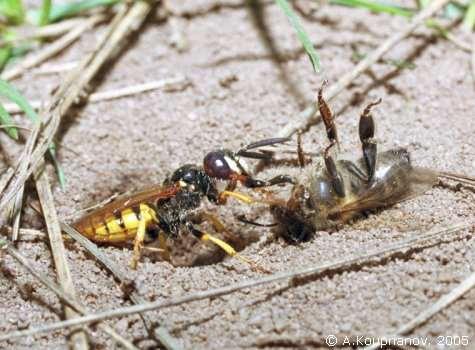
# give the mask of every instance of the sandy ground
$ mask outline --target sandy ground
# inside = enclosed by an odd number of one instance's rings
[[[87,105],[68,114],[59,133],[60,157],[68,182],[65,192],[56,185],[54,193],[60,217],[65,218],[118,192],[132,191],[161,182],[168,173],[185,162],[199,163],[206,151],[223,146],[236,150],[242,144],[275,135],[300,109],[287,92],[249,20],[248,13],[235,0],[217,8],[213,0],[173,2],[190,48],[181,54],[169,45],[171,25],[151,20],[139,37],[96,86],[97,91],[183,75],[193,83],[186,89],[173,92],[158,91],[113,101]],[[285,283],[277,283],[217,298],[150,313],[152,318],[166,327],[185,349],[325,348],[324,338],[332,333],[339,337],[376,336],[391,334],[441,297],[474,271],[475,243],[472,231],[460,231],[444,243],[381,262],[315,278],[289,289]],[[468,55],[446,41],[432,38],[427,30],[423,29],[401,44],[333,101],[344,152],[358,152],[357,117],[367,101],[382,97],[384,102],[375,109],[378,141],[382,149],[405,145],[417,165],[474,175],[475,93]],[[438,187],[421,196],[348,225],[334,233],[318,232],[312,241],[294,247],[281,239],[271,239],[272,232],[236,223],[233,215],[250,210],[237,203],[217,211],[237,234],[250,240],[243,252],[276,273],[333,261],[382,247],[430,228],[471,220],[474,215],[474,194],[465,188],[456,192]],[[289,58],[285,65],[309,101],[325,78],[331,83],[354,66],[353,49],[363,54],[406,23],[405,19],[339,7],[324,6],[304,23],[320,54],[323,68],[320,74],[313,73],[307,57],[299,51],[299,44],[277,6],[267,6],[268,19],[276,40]],[[148,300],[162,300],[262,276],[232,258],[212,265],[193,267],[174,267],[168,263],[146,258],[136,272],[127,268],[131,250],[104,246],[103,251],[126,270],[141,295]],[[36,281],[8,256],[2,255],[0,286],[0,333],[61,320],[61,308],[55,296]],[[90,310],[107,310],[130,304],[115,281],[77,245],[70,244],[68,258],[79,297]],[[411,333],[410,337],[430,337],[433,348],[456,348],[445,344],[443,336],[468,336],[468,349],[475,349],[475,294],[473,290]],[[36,75],[32,73],[15,82],[30,99],[45,98],[61,79],[59,75]],[[0,344],[0,348],[66,349],[66,333],[57,332]],[[54,278],[50,252],[45,241],[25,241],[17,246],[39,269]],[[142,348],[154,347],[137,316],[110,322],[122,334]],[[91,49],[98,32],[85,35],[82,40],[52,62],[76,61]],[[319,152],[327,143],[320,125],[304,135],[305,150]],[[19,149],[2,134],[1,143],[3,163],[12,162]],[[98,330],[90,335],[93,348],[114,348],[113,342]],[[36,228],[43,225],[28,208],[24,219]],[[389,60],[406,60],[415,66],[398,70]],[[34,193],[29,193],[28,201],[36,202]],[[25,123],[25,118],[17,117],[16,122]]]

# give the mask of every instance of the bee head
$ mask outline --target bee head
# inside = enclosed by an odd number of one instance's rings
[[[213,202],[217,201],[218,193],[214,181],[207,175],[203,169],[195,165],[187,164],[177,169],[167,181],[169,183],[176,183],[183,189],[191,192],[195,192],[200,193],[208,197]]]
[[[205,156],[203,164],[206,174],[212,178],[223,180],[230,180],[234,175],[238,175],[247,174],[247,172],[237,156],[230,150],[222,149],[224,150],[219,150],[210,152]]]
[[[282,205],[271,205],[270,210],[276,220],[279,224],[278,229],[278,234],[282,236],[287,242],[296,244],[310,240],[315,230],[313,226],[299,214],[301,213]]]

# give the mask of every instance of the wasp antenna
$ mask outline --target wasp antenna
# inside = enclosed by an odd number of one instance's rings
[[[265,139],[255,142],[249,144],[243,147],[237,152],[235,153],[238,155],[242,155],[239,153],[252,149],[254,149],[262,147],[269,146],[277,144],[281,144],[290,141],[290,137],[279,137],[277,138],[273,138]]]
[[[255,159],[267,160],[271,159],[274,153],[275,152],[269,151],[264,151],[264,150],[259,152],[245,151],[240,151],[237,153],[235,154],[241,157]]]

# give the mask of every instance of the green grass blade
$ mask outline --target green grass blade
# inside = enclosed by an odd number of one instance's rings
[[[52,0],[43,0],[42,5],[40,9],[39,25],[43,26],[49,23],[50,19],[50,14],[52,6]]]
[[[29,103],[12,85],[7,82],[0,79],[0,94],[17,104],[33,122],[37,124],[40,123],[40,118],[36,112]],[[60,164],[57,159],[56,154],[56,147],[54,143],[49,145],[49,153],[55,167],[60,184],[63,189],[65,188],[65,176]],[[11,120],[6,123],[3,124],[12,124]]]
[[[0,124],[3,125],[13,125],[13,121],[10,115],[4,107],[0,104]],[[18,140],[18,130],[14,127],[7,127],[5,129],[8,135],[12,138],[16,140]]]
[[[5,81],[0,79],[0,95],[2,95],[18,105],[25,113],[30,119],[36,123],[40,122],[39,118],[36,112],[24,97],[10,84]]]
[[[424,8],[426,8],[429,4],[431,0],[419,0],[418,3],[419,3],[419,7],[423,9]]]
[[[53,142],[49,147],[49,154],[56,172],[61,189],[64,190],[66,186],[66,178],[63,170],[60,163],[57,158],[56,153],[56,146]]]
[[[293,11],[286,0],[275,0],[284,13],[287,17],[296,32],[298,37],[306,52],[312,64],[314,71],[317,72],[320,70],[320,65],[319,58],[315,50],[311,41],[300,22],[299,18],[297,16]]]
[[[471,31],[472,31],[475,25],[475,1],[473,0],[472,0],[465,14],[463,21],[463,25],[466,30]]]
[[[463,4],[452,2],[450,2],[445,6],[444,11],[444,17],[453,20],[461,18],[463,18],[467,10],[468,6],[464,6]]]
[[[62,3],[58,4],[52,4],[49,11],[48,23],[56,22],[68,17],[72,17],[81,14],[82,12],[103,6],[111,6],[118,3],[123,0],[78,0],[78,1]],[[29,19],[34,23],[41,23],[41,11],[33,10],[28,13]]]
[[[330,4],[347,6],[350,7],[362,8],[378,13],[387,13],[393,15],[397,15],[403,17],[409,17],[413,16],[414,12],[408,9],[403,8],[395,5],[373,1],[363,0],[330,0]]]
[[[9,22],[16,24],[20,24],[24,21],[25,13],[23,5],[22,0],[0,0],[0,14],[2,14],[6,17]]]
[[[0,72],[1,72],[8,62],[12,56],[12,50],[11,46],[7,46],[0,48]]]

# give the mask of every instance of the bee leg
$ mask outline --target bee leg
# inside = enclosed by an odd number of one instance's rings
[[[377,146],[376,140],[374,138],[375,124],[372,116],[370,112],[372,107],[378,104],[383,100],[380,99],[367,105],[360,117],[359,126],[359,136],[362,143],[363,156],[364,158],[368,173],[368,182],[373,178],[376,166]]]
[[[203,242],[211,242],[223,250],[227,254],[232,257],[234,257],[245,263],[249,264],[253,270],[256,270],[262,272],[269,273],[269,271],[265,269],[258,264],[252,260],[241,255],[230,245],[224,241],[214,236],[207,233],[196,228],[190,223],[188,223],[187,226],[190,232],[198,239]]]
[[[326,79],[322,84],[322,85],[318,91],[317,99],[318,101],[318,105],[319,111],[325,126],[328,139],[332,143],[337,143],[339,146],[339,143],[336,126],[334,120],[332,112],[325,100],[323,96],[323,89],[325,85],[327,85]]]
[[[324,159],[326,168],[331,180],[332,186],[338,196],[342,198],[345,196],[344,182],[341,176],[338,172],[335,162],[332,157],[329,153],[330,149],[336,144],[333,141],[325,150],[324,155]]]
[[[299,165],[302,169],[304,167],[306,162],[305,160],[305,156],[302,145],[302,134],[300,130],[298,130],[297,135],[297,152],[299,164]]]

